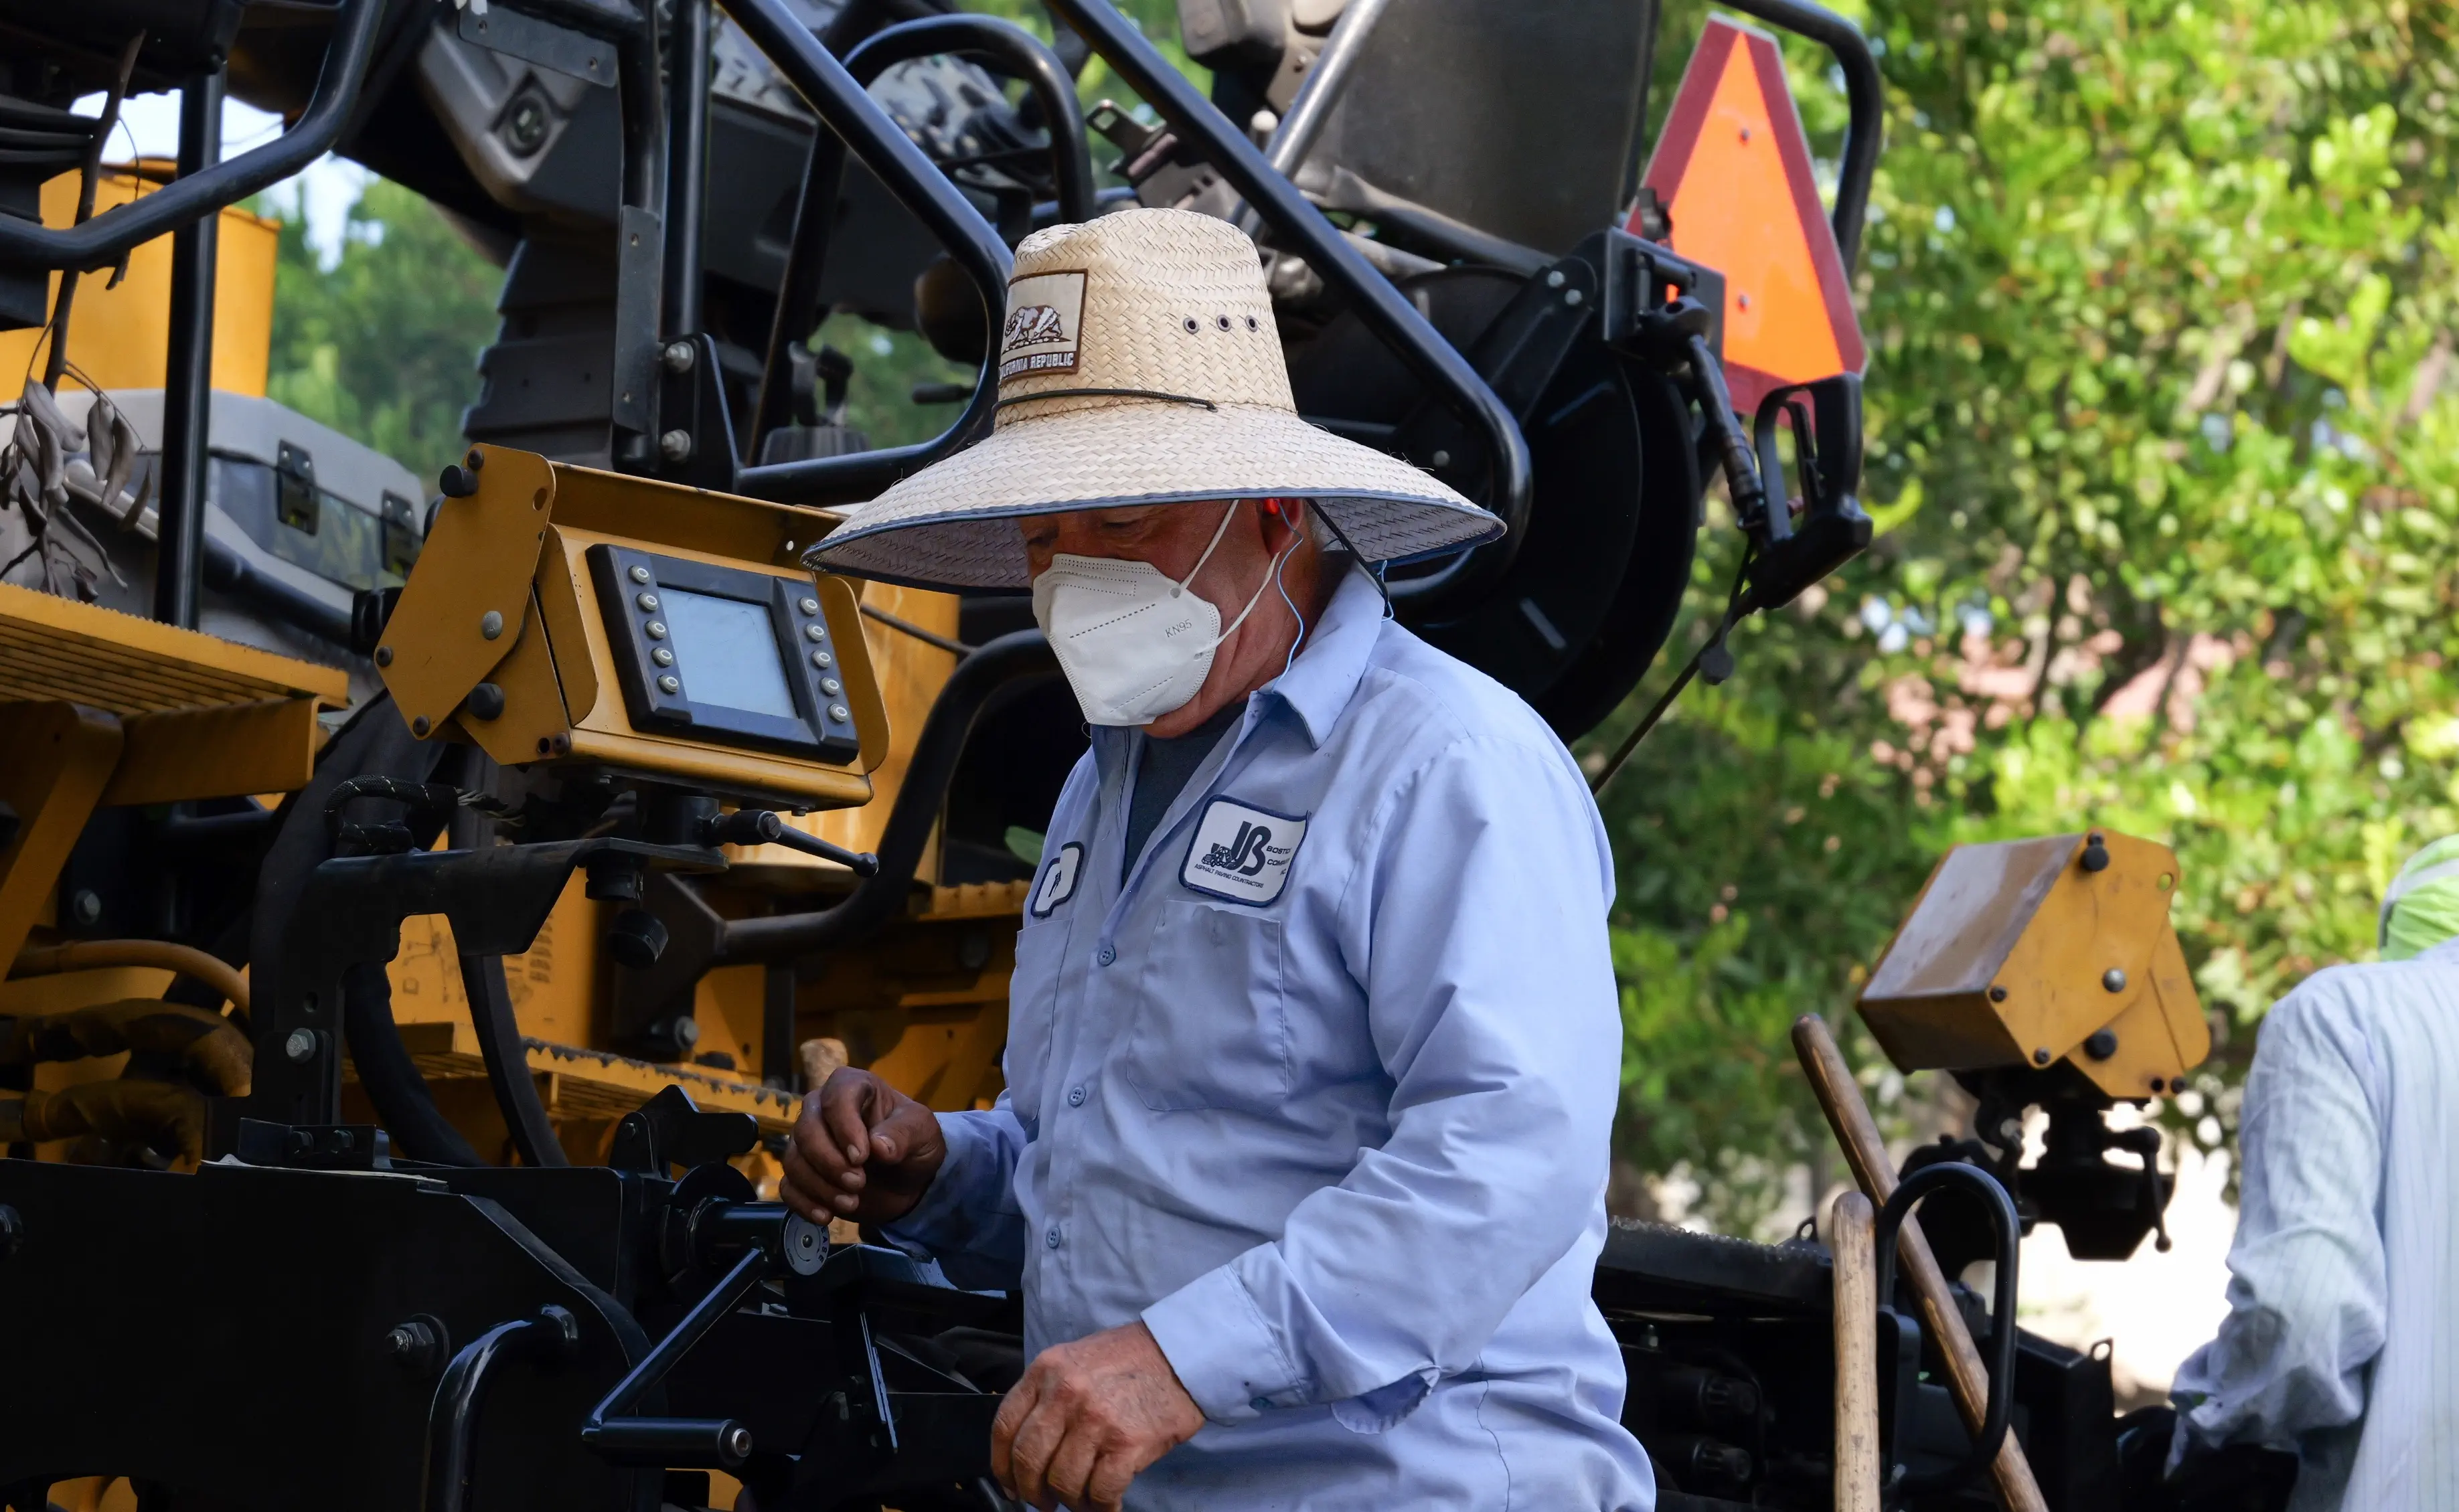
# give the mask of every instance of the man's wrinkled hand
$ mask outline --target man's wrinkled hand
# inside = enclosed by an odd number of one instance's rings
[[[993,1425],[992,1469],[1009,1494],[1044,1512],[1061,1505],[1078,1512],[1117,1512],[1134,1477],[1198,1431],[1206,1420],[1144,1323],[1140,1321],[1043,1351],[1006,1396]]]
[[[938,1122],[930,1109],[870,1072],[848,1067],[837,1069],[820,1088],[807,1095],[783,1162],[780,1196],[789,1208],[817,1223],[842,1218],[866,1223],[888,1223],[909,1212],[922,1197],[945,1159],[946,1147]]]

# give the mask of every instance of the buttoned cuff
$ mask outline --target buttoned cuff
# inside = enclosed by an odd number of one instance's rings
[[[977,1118],[964,1112],[936,1115],[947,1155],[917,1205],[899,1220],[876,1227],[878,1235],[909,1254],[927,1259],[948,1250],[967,1248],[983,1200],[998,1201],[1005,1181],[993,1134],[979,1126]]]
[[[1147,1308],[1141,1315],[1182,1384],[1208,1420],[1226,1425],[1251,1421],[1272,1407],[1300,1405],[1303,1400],[1300,1376],[1234,1270],[1227,1265],[1207,1273]]]

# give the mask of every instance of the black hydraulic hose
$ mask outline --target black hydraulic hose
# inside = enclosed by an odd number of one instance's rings
[[[406,1048],[392,1016],[390,984],[384,962],[360,962],[346,969],[343,977],[343,1021],[347,1044],[362,1087],[395,1144],[413,1159],[438,1165],[474,1167],[485,1164],[457,1129],[441,1114]]]
[[[112,264],[138,245],[218,211],[293,175],[330,149],[356,110],[386,9],[385,0],[341,0],[313,95],[296,123],[273,141],[190,177],[179,178],[71,228],[49,228],[13,216],[0,216],[0,261],[38,268],[89,270]]]
[[[1061,217],[1072,223],[1090,220],[1098,212],[1097,189],[1086,130],[1071,78],[1054,51],[1012,22],[986,15],[953,14],[907,22],[879,32],[845,58],[847,70],[866,88],[894,63],[938,54],[959,54],[981,60],[1026,84],[1046,119]]]
[[[284,806],[285,815],[258,872],[249,951],[252,997],[268,1005],[279,998],[283,941],[301,897],[317,867],[332,856],[334,843],[326,825],[326,808],[336,788],[356,777],[386,777],[411,784],[428,781],[443,750],[410,736],[388,693],[368,700],[320,755],[310,782]],[[461,1136],[441,1119],[422,1077],[403,1045],[390,1013],[389,984],[380,962],[353,968],[344,978],[344,1033],[362,1085],[386,1126],[411,1155],[439,1164],[481,1165]],[[256,1050],[259,1064],[269,1064],[284,1049],[260,1038]],[[268,1034],[274,1014],[259,1016]]]
[[[1848,125],[1831,219],[1843,267],[1848,276],[1856,265],[1882,136],[1883,101],[1881,73],[1864,34],[1846,18],[1810,0],[1720,0],[1734,9],[1821,44],[1834,55],[1843,75],[1848,102]]]
[[[530,1168],[570,1165],[531,1073],[500,956],[458,953],[457,966],[491,1090],[518,1159]],[[470,808],[457,808],[450,826],[451,844],[459,850],[493,842],[493,825]],[[491,793],[494,764],[473,749],[465,751],[464,788]]]
[[[1107,0],[1047,0],[1048,6],[1074,28],[1122,78],[1195,147],[1291,248],[1356,311],[1362,323],[1439,397],[1485,437],[1491,470],[1491,508],[1507,528],[1503,537],[1444,573],[1451,581],[1467,575],[1485,581],[1507,566],[1524,537],[1532,498],[1532,465],[1526,442],[1509,410],[1469,363],[1390,281],[1375,271],[1314,205],[1272,167],[1250,137],[1180,74]]]
[[[983,304],[986,329],[996,330],[1003,312],[1013,256],[997,233],[960,191],[887,116],[783,0],[721,0],[722,7],[836,136],[876,175],[884,187],[935,238],[972,280]],[[736,491],[754,497],[814,504],[868,499],[900,477],[952,453],[991,428],[998,388],[987,363],[973,398],[958,420],[933,441],[909,446],[745,469]]]
[[[815,913],[726,921],[713,965],[785,960],[864,936],[902,912],[928,838],[941,816],[948,787],[977,718],[994,693],[1023,679],[1057,674],[1057,660],[1039,629],[1027,629],[998,637],[959,662],[935,701],[920,733],[877,850],[880,870],[833,907]]]

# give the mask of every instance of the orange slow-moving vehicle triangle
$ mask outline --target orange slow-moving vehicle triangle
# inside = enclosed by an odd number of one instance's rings
[[[1722,273],[1726,281],[1722,354],[1735,409],[1748,415],[1773,388],[1864,368],[1866,354],[1833,231],[1818,199],[1807,141],[1785,79],[1775,39],[1716,17],[1706,23],[1643,179],[1667,208],[1672,251]]]

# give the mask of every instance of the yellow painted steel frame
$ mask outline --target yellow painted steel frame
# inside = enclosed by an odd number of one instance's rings
[[[472,450],[479,487],[470,496],[445,499],[375,657],[403,717],[419,737],[469,739],[504,765],[578,761],[725,795],[817,808],[860,806],[873,795],[868,774],[888,758],[890,736],[886,708],[865,647],[853,588],[844,578],[810,576],[796,564],[795,553],[834,527],[838,515],[556,463],[531,453],[482,446]],[[645,547],[666,555],[817,584],[859,740],[858,769],[638,727],[616,697],[617,666],[587,576],[586,550],[602,542]],[[482,719],[467,702],[482,682],[501,690],[503,711]]]
[[[1943,857],[1870,979],[1859,1005],[1875,1037],[1900,1070],[2071,1065],[2112,1099],[2155,1096],[2210,1053],[2210,1033],[2169,915],[2179,870],[2175,852],[2165,847],[2108,830],[1960,847]],[[2087,860],[2096,849],[2107,860],[2096,868]]]
[[[95,808],[284,791],[307,781],[321,738],[317,711],[347,700],[346,673],[13,585],[0,585],[0,799],[17,815],[17,833],[0,851],[0,963],[13,961],[51,901],[61,867]]]

